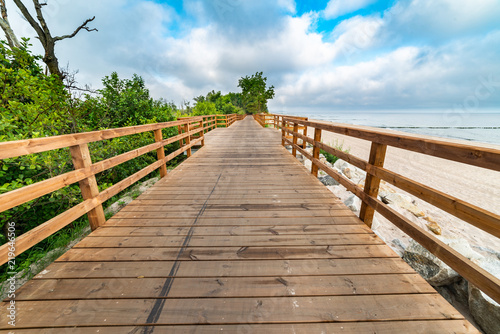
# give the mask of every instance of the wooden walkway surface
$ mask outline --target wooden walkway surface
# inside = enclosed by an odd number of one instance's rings
[[[223,332],[250,333],[455,333],[477,331],[429,285],[402,260],[280,145],[280,135],[277,130],[261,128],[251,117],[226,129],[217,129],[207,135],[206,146],[86,238],[19,290],[16,297],[17,317],[16,333],[49,332],[55,327],[73,333],[219,333]]]

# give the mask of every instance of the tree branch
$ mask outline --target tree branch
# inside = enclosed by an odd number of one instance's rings
[[[69,38],[72,38],[78,34],[82,29],[88,31],[88,32],[95,31],[99,31],[95,28],[91,29],[88,27],[87,26],[88,23],[93,21],[95,18],[95,16],[90,19],[85,20],[85,22],[81,25],[71,34],[70,35],[58,36],[54,38],[54,41],[58,41]]]
[[[31,15],[28,10],[24,5],[21,0],[13,0],[14,2],[20,10],[23,15],[34,29],[37,33],[40,40],[45,47],[46,44],[46,38],[43,30]]]
[[[20,48],[21,46],[17,38],[17,37],[12,29],[8,20],[7,9],[5,4],[5,0],[0,0],[0,10],[1,12],[0,25],[4,32],[6,36],[8,42],[11,49],[16,48]]]
[[[41,10],[43,6],[48,5],[45,3],[40,4],[38,0],[33,0],[34,5],[36,13],[37,13],[37,18],[40,24],[40,25],[44,32],[46,37],[49,39],[51,38],[51,35],[45,20],[43,16],[42,10]]]

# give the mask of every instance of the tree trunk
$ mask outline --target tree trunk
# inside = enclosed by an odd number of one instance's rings
[[[0,0],[0,9],[2,18],[0,18],[0,25],[4,32],[6,36],[6,38],[11,49],[18,48],[22,47],[21,46],[17,38],[17,37],[12,29],[8,20],[7,11],[5,4],[5,0]]]

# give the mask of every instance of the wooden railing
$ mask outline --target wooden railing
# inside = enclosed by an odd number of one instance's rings
[[[381,201],[377,197],[381,179],[487,232],[496,237],[500,237],[500,216],[384,168],[384,163],[387,146],[391,146],[500,172],[500,150],[460,144],[414,136],[400,135],[377,129],[370,129],[347,125],[339,126],[331,123],[310,121],[292,116],[272,115],[276,118],[272,122],[268,121],[271,115],[256,118],[261,125],[272,124],[282,130],[282,145],[292,145],[292,153],[295,157],[297,151],[312,162],[311,173],[317,177],[319,168],[329,175],[362,200],[360,219],[371,228],[375,210],[449,266],[500,304],[500,280],[471,261]],[[371,149],[368,162],[321,142],[322,130],[363,139],[371,142]],[[320,149],[332,154],[365,171],[367,175],[363,189],[319,160]],[[298,131],[299,127],[314,128],[314,138]],[[313,146],[312,155],[305,151],[306,142]],[[302,145],[298,145],[298,139],[302,140]]]
[[[166,163],[186,151],[189,158],[192,147],[198,144],[204,145],[204,134],[217,126],[217,119],[222,118],[226,119],[227,115],[210,115],[205,116],[182,118],[176,121],[82,133],[7,142],[0,143],[0,159],[6,159],[64,148],[69,148],[74,167],[73,171],[8,192],[0,195],[0,213],[78,182],[84,201],[46,222],[19,236],[15,240],[15,252],[16,256],[63,228],[87,213],[92,231],[106,222],[102,203],[114,196],[155,170],[159,169],[161,178],[167,175]],[[142,133],[152,131],[156,142],[93,164],[90,154],[88,144],[95,142]],[[99,192],[95,175],[145,154],[157,150],[157,161],[103,191]],[[0,246],[0,264],[6,263],[9,258],[9,243]],[[178,135],[164,139],[161,130],[178,127]],[[175,142],[179,142],[180,148],[166,156],[164,147]],[[235,121],[224,122],[229,125]]]

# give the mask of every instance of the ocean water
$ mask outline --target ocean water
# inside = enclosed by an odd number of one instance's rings
[[[307,117],[314,119],[348,124],[369,126],[373,127],[391,129],[411,133],[478,142],[500,145],[500,112],[496,113],[459,113],[448,111],[427,113],[415,112],[395,113],[397,112],[372,112],[368,113],[352,112],[309,112],[305,111],[296,113],[287,113],[285,114]]]

